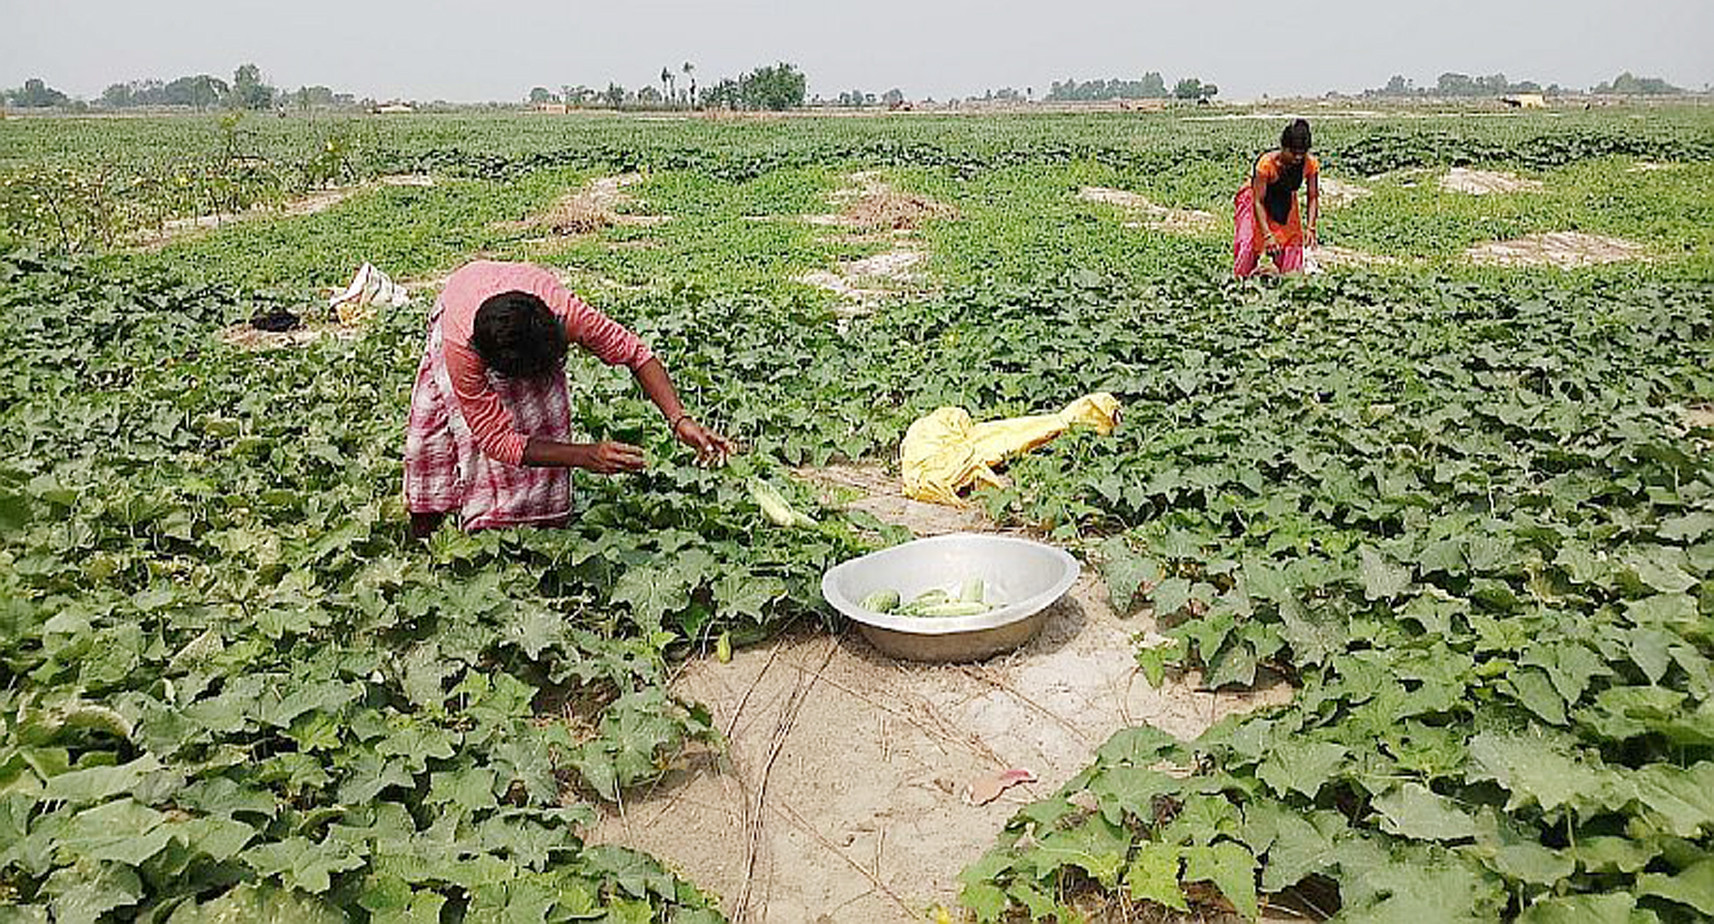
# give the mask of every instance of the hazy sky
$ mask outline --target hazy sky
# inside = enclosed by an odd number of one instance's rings
[[[1714,0],[1423,0],[1411,3],[1343,0],[1305,2],[1085,0],[1018,5],[967,0],[872,0],[834,3],[682,2],[639,0],[456,3],[445,0],[293,0],[267,3],[238,0],[0,0],[0,85],[15,86],[34,75],[75,96],[94,97],[112,81],[210,72],[229,79],[236,64],[252,60],[277,87],[322,84],[363,96],[467,101],[521,99],[532,85],[657,84],[661,66],[695,62],[698,83],[783,59],[806,71],[812,96],[859,88],[878,93],[897,85],[913,98],[976,95],[987,87],[1034,87],[1040,96],[1054,79],[1138,76],[1147,70],[1217,82],[1226,98],[1350,91],[1380,85],[1394,72],[1431,85],[1441,71],[1492,74],[1585,88],[1627,69],[1698,89],[1714,80]]]

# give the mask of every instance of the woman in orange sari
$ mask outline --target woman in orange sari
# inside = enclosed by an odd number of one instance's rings
[[[1234,275],[1245,278],[1260,272],[1296,273],[1303,271],[1305,247],[1316,247],[1316,227],[1319,210],[1319,161],[1309,154],[1312,133],[1306,119],[1296,119],[1282,131],[1279,150],[1262,153],[1253,166],[1251,179],[1235,196]],[[1306,185],[1307,228],[1300,214],[1297,190]],[[1263,268],[1259,260],[1264,253],[1273,260],[1273,268]]]

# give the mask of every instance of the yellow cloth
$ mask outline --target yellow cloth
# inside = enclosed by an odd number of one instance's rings
[[[1078,399],[1057,413],[1020,417],[975,424],[966,409],[943,406],[911,424],[901,445],[901,468],[905,495],[916,500],[958,506],[965,504],[958,492],[979,483],[998,487],[1006,483],[992,468],[1009,457],[1040,447],[1074,425],[1087,425],[1103,436],[1110,434],[1119,420],[1119,402],[1109,393],[1095,393]]]

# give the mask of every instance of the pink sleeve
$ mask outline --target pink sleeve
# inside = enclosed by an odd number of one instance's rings
[[[648,346],[635,334],[586,303],[559,282],[550,272],[542,271],[541,287],[535,292],[564,323],[570,340],[582,346],[609,365],[623,365],[635,371],[655,356]]]
[[[485,367],[477,354],[468,347],[446,342],[443,347],[448,373],[461,413],[479,448],[487,456],[505,464],[521,465],[528,438],[515,430],[512,416],[488,384]]]

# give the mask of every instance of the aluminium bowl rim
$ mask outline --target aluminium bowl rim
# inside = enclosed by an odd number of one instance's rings
[[[1059,547],[1019,537],[969,532],[959,532],[917,539],[842,562],[827,571],[821,581],[822,596],[837,611],[857,623],[910,635],[937,636],[980,632],[1005,626],[1028,618],[1046,609],[1066,594],[1081,575],[1081,565],[1074,556]],[[1057,558],[1064,567],[1061,576],[1047,589],[1030,597],[972,616],[925,618],[874,613],[849,600],[835,590],[838,578],[866,559],[915,545],[933,545],[970,540],[1023,545]]]

